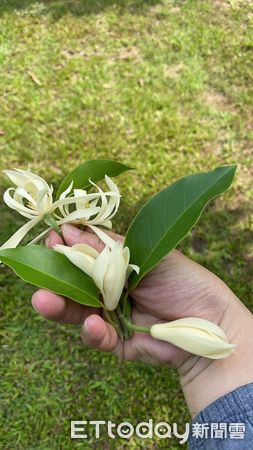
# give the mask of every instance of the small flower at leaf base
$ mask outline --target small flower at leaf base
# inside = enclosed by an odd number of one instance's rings
[[[226,357],[233,353],[235,348],[235,345],[229,343],[225,334],[222,329],[210,321],[198,318],[189,317],[187,318],[180,319],[167,323],[156,324],[151,327],[150,332],[153,338],[168,342],[184,350],[194,354],[213,359],[221,359]]]
[[[58,244],[54,246],[54,250],[62,253],[75,265],[82,270],[88,275],[91,276],[94,282],[99,289],[103,297],[105,308],[110,311],[114,310],[117,306],[121,296],[126,280],[132,271],[135,270],[138,274],[139,270],[139,267],[129,263],[130,257],[130,253],[127,247],[123,248],[123,244],[114,242],[114,244],[111,249],[107,246],[99,253],[91,247],[85,244],[77,244],[71,247]]]

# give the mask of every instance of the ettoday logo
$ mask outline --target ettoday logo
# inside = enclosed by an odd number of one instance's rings
[[[71,439],[87,439],[95,434],[95,438],[98,439],[102,436],[106,435],[111,439],[119,438],[130,439],[134,436],[136,436],[142,439],[152,439],[155,437],[161,439],[166,439],[174,437],[178,439],[180,444],[186,443],[188,439],[190,431],[190,427],[189,423],[185,423],[185,429],[183,433],[178,432],[178,425],[175,423],[170,424],[166,422],[159,422],[155,423],[152,419],[140,422],[135,426],[129,422],[125,421],[118,424],[111,421],[96,420],[86,421],[82,420],[78,421],[75,420],[71,421]]]

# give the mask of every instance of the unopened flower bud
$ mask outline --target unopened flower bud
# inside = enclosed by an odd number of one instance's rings
[[[222,329],[212,322],[198,318],[189,317],[187,318],[179,319],[168,323],[156,324],[151,327],[150,332],[153,338],[168,342],[184,350],[194,354],[213,359],[219,359],[227,357],[234,352],[235,345],[229,343],[225,334]]]

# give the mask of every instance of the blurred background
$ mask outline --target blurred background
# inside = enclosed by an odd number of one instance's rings
[[[180,250],[220,276],[249,308],[253,309],[252,281],[253,239],[252,221],[253,127],[253,4],[246,0],[144,0],[0,0],[0,168],[29,168],[57,186],[63,176],[80,163],[88,159],[115,159],[136,168],[135,172],[124,174],[117,180],[123,196],[121,207],[114,223],[114,230],[124,233],[138,209],[151,195],[186,174],[213,169],[217,166],[237,163],[238,171],[232,188],[209,205],[190,234],[180,245]],[[111,420],[118,423],[126,420],[134,424],[144,420],[176,422],[183,433],[185,423],[190,421],[175,371],[162,367],[150,367],[143,364],[123,363],[112,356],[85,348],[80,341],[78,327],[47,322],[33,311],[30,301],[34,288],[22,282],[7,267],[1,266],[0,276],[1,396],[1,428],[0,447],[6,449],[66,450],[71,449],[141,449],[184,448],[176,440],[144,440],[134,437],[129,442],[122,439],[109,440],[106,432],[99,442],[92,436],[86,441],[70,440],[70,420]],[[2,244],[23,222],[23,218],[0,203],[0,240]],[[9,185],[8,179],[0,174],[1,195]]]

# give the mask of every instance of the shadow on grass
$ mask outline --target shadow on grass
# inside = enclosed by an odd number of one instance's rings
[[[161,3],[163,0],[40,0],[2,0],[0,7],[0,15],[6,12],[10,12],[14,10],[19,11],[27,10],[27,14],[37,16],[50,14],[55,19],[59,19],[66,14],[71,14],[77,16],[82,16],[94,14],[98,14],[108,9],[115,8],[115,9],[119,15],[127,12],[131,14],[144,14],[151,7]]]

